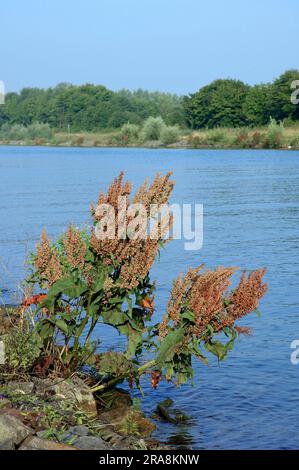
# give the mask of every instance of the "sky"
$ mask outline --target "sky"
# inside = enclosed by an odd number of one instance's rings
[[[139,88],[185,94],[192,92],[218,78],[237,78],[251,84],[271,81],[287,69],[299,67],[298,30],[299,0],[46,0],[0,0],[0,79],[5,83],[6,91],[18,91],[24,87],[50,87],[62,82],[68,82],[76,84],[92,83],[104,85],[113,90],[125,88],[133,90]]]

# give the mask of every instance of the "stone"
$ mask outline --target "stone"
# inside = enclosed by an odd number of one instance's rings
[[[32,382],[9,382],[6,387],[7,391],[11,393],[12,392],[17,394],[18,393],[29,395],[32,393],[33,393],[34,387],[34,383]]]
[[[117,450],[148,450],[148,448],[144,440],[143,439],[139,439],[135,437],[127,437],[129,438],[125,438],[112,449]]]
[[[66,450],[76,450],[73,446],[69,446],[64,444],[57,443],[53,441],[48,440],[35,436],[31,436],[33,437],[28,437],[22,444],[19,448],[18,450],[59,450],[63,451]]]
[[[11,408],[11,403],[9,399],[1,395],[0,396],[0,410],[4,409]]]
[[[90,433],[89,429],[85,426],[81,425],[77,425],[77,426],[70,427],[66,432],[71,435],[81,437],[90,435]]]
[[[78,448],[82,450],[108,450],[113,448],[102,439],[98,437],[90,436],[83,436],[78,438],[73,441],[73,445]]]
[[[123,434],[125,426],[127,420],[133,421],[136,425],[138,429],[138,434],[143,437],[147,437],[151,435],[154,430],[156,429],[156,425],[145,417],[142,412],[134,410],[133,408],[124,409],[122,408],[116,408],[99,414],[99,420],[106,424],[110,424],[114,429],[117,433]]]
[[[112,399],[112,408],[130,408],[132,405],[132,400],[129,392],[120,388],[116,388],[112,390],[111,389]]]
[[[5,346],[4,341],[0,340],[0,365],[4,365],[5,363]]]
[[[0,441],[0,450],[15,450],[15,446],[13,440],[14,439],[6,439],[2,441]]]
[[[61,400],[65,400],[73,407],[83,412],[88,416],[92,418],[97,417],[97,406],[93,395],[88,386],[80,378],[76,377],[73,379],[64,379],[66,380],[59,379],[53,380],[47,379],[46,380],[34,378],[35,392],[36,394],[42,397],[51,396]]]
[[[30,435],[34,432],[31,429],[23,424],[20,420],[13,416],[7,415],[0,415],[0,445],[4,443],[4,442],[8,440],[12,440],[15,445],[18,445]]]

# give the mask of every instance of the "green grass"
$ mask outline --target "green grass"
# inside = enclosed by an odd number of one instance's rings
[[[136,128],[132,129],[128,137],[125,129],[94,132],[79,132],[75,133],[59,132],[54,132],[50,139],[44,136],[22,139],[11,139],[9,135],[5,136],[2,134],[0,137],[0,144],[5,145],[24,145],[70,147],[147,147],[154,148],[158,147],[181,148],[206,148],[219,149],[240,148],[247,149],[276,148],[285,149],[290,148],[295,149],[299,149],[299,124],[283,128],[283,130],[276,128],[272,123],[272,127],[268,126],[259,128],[220,128],[191,131],[187,129],[177,129],[168,128],[168,134],[156,141],[148,141],[144,139],[143,131],[141,127],[138,133]]]

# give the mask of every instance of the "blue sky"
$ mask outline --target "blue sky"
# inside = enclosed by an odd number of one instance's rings
[[[299,67],[298,34],[299,0],[64,0],[8,0],[0,3],[0,80],[4,80],[7,91],[18,90],[25,86],[49,87],[61,82],[102,84],[114,90],[122,88],[136,89],[140,88],[173,92],[183,94],[194,91],[213,80],[226,77],[239,78],[250,84],[269,81],[287,69]]]

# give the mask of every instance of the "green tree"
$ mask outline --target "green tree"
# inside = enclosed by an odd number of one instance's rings
[[[245,125],[246,121],[243,110],[243,105],[250,87],[240,81],[229,79],[224,80],[217,80],[199,90],[198,92],[189,96],[184,98],[184,104],[188,123],[192,129],[203,128],[211,128],[219,126],[224,127],[239,127]]]
[[[249,89],[244,102],[243,106],[243,110],[245,118],[248,124],[254,126],[260,126],[268,124],[272,109],[273,93],[273,86],[270,84],[260,84],[253,87]]]
[[[299,70],[289,70],[282,74],[279,78],[275,80],[272,87],[273,93],[272,91],[271,113],[272,117],[279,121],[281,121],[286,118],[292,119],[294,120],[299,119],[299,105],[294,105],[291,101],[292,88],[291,87],[292,82],[299,80]]]

